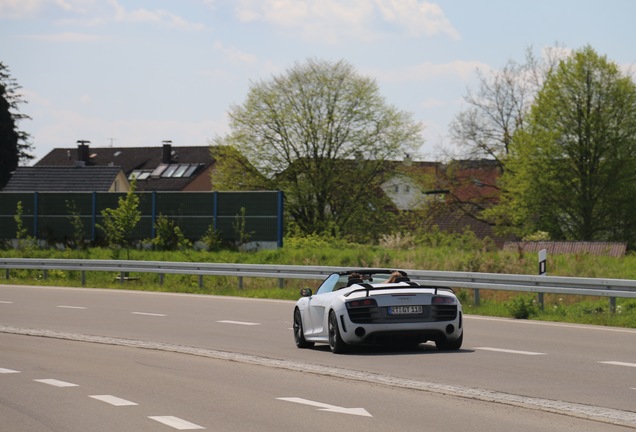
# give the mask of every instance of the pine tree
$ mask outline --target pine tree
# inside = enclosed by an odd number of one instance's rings
[[[24,163],[34,158],[30,152],[33,148],[29,142],[30,135],[27,133],[18,129],[18,121],[25,119],[30,119],[30,116],[18,113],[18,108],[21,103],[25,103],[19,91],[21,88],[11,76],[7,67],[0,61],[0,189],[4,187],[10,178],[11,174],[17,167],[20,162]]]

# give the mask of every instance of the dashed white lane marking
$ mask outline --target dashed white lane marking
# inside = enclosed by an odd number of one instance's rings
[[[0,301],[0,304],[13,304],[13,302],[9,301]]]
[[[114,406],[133,406],[139,404],[123,399],[110,395],[92,395],[90,397],[107,403]]]
[[[408,379],[351,369],[347,369],[294,361],[268,358],[259,356],[208,349],[168,344],[150,341],[123,339],[82,334],[10,327],[0,325],[0,333],[27,335],[130,347],[150,349],[193,355],[254,365],[264,366],[300,372],[320,375],[399,388],[404,388],[489,402],[555,413],[636,428],[636,412],[546,399],[529,397],[475,388]]]
[[[86,307],[76,306],[71,306],[61,305],[56,306],[59,308],[70,309],[87,309]]]
[[[523,351],[504,349],[488,347],[475,347],[474,349],[478,350],[482,350],[496,352],[515,354],[528,355],[532,356],[545,355],[545,353],[531,352],[527,351]]]
[[[239,325],[254,326],[260,325],[260,323],[246,322],[237,321],[225,320],[220,320],[222,321],[217,321],[218,323],[233,324]]]
[[[150,416],[149,418],[174,428],[178,430],[188,430],[205,429],[204,427],[194,424],[174,416]]]
[[[17,373],[21,373],[18,371],[4,368],[0,368],[0,374],[6,374]]]
[[[168,315],[156,313],[135,312],[133,312],[131,313],[137,315],[151,316],[164,317]]]
[[[36,379],[38,380],[34,380],[34,381],[54,386],[59,387],[75,387],[79,386],[76,384],[66,382],[53,379]]]
[[[600,364],[604,364],[620,366],[632,367],[636,367],[636,363],[631,363],[615,361],[601,361]]]

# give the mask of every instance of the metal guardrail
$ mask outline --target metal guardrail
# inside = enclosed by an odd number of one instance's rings
[[[165,274],[185,274],[198,275],[201,286],[203,276],[225,276],[238,277],[240,287],[243,277],[278,278],[282,287],[285,279],[320,280],[330,273],[351,269],[347,267],[280,265],[150,261],[111,260],[0,258],[0,268],[4,268],[8,280],[12,269],[24,269],[80,271],[82,275],[82,284],[85,285],[85,272],[90,271],[118,272],[121,284],[126,280],[125,274],[136,273],[155,273],[161,275],[161,283]],[[523,275],[467,272],[452,272],[402,269],[408,273],[411,280],[421,283],[454,288],[465,288],[475,290],[475,302],[479,301],[479,289],[529,292],[527,293],[551,293],[567,295],[582,295],[608,297],[614,307],[616,298],[636,298],[636,280]]]

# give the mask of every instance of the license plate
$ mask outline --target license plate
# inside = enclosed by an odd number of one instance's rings
[[[388,315],[400,315],[419,314],[423,314],[423,307],[420,305],[416,306],[398,306],[388,307]]]

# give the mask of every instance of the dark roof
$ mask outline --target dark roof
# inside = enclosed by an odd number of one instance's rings
[[[162,163],[164,149],[160,146],[154,147],[92,147],[88,148],[89,159],[86,163],[93,166],[120,166],[123,172],[127,175],[135,169],[154,169]],[[213,160],[210,154],[210,146],[191,146],[187,147],[171,146],[171,163],[198,163],[211,164]],[[73,148],[55,148],[34,165],[37,166],[76,166],[76,161],[81,160],[78,154],[78,147]]]
[[[133,171],[137,179],[137,190],[142,191],[181,191],[190,183],[214,163],[209,146],[177,146],[165,145],[152,147],[92,147],[86,146],[83,151],[81,146],[70,148],[55,148],[34,165],[37,166],[64,166],[71,167],[77,165],[79,161],[87,166],[119,166],[130,181]],[[186,176],[148,175],[161,165],[181,166],[185,170],[192,168]]]
[[[121,169],[120,167],[40,167],[18,167],[5,187],[2,192],[36,192],[104,191],[108,191],[114,182]]]

